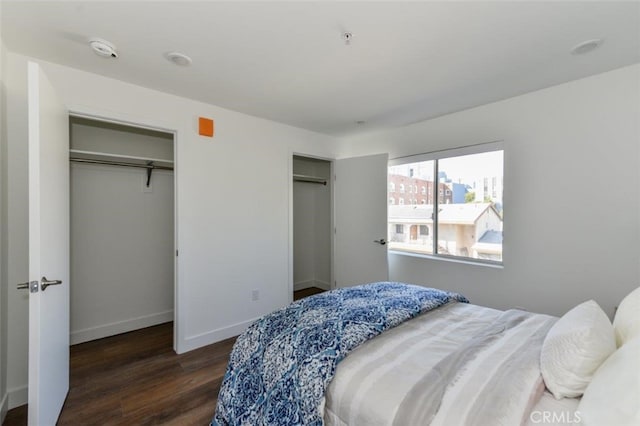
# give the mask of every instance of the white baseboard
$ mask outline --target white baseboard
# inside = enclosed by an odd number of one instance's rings
[[[2,400],[0,402],[0,425],[4,423],[5,418],[8,411],[8,393],[6,393],[2,396]]]
[[[180,354],[214,343],[239,335],[246,330],[248,326],[259,318],[254,318],[249,320],[226,327],[186,338],[183,342],[178,342],[176,352]]]
[[[28,403],[28,387],[27,385],[17,388],[10,389],[7,391],[8,401],[8,410],[24,405]]]
[[[72,345],[98,339],[123,333],[155,325],[173,321],[174,317],[173,310],[163,312],[139,317],[117,322],[70,332],[70,344]]]
[[[303,281],[296,283],[294,283],[294,291],[302,290],[308,288],[314,287],[319,288],[325,290],[330,290],[331,288],[331,284],[323,281],[315,280],[306,280],[308,281]]]

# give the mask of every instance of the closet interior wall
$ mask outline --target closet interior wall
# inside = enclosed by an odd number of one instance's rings
[[[327,290],[331,289],[331,165],[329,161],[299,156],[293,156],[293,220],[294,246],[293,250],[294,266],[294,291],[311,287],[315,287]],[[301,181],[295,178],[301,176],[319,178],[326,181],[326,184]]]
[[[143,168],[79,163],[70,161],[71,175],[71,344],[79,343],[174,320],[174,176],[172,170],[154,170],[147,188],[147,170]],[[109,159],[108,154],[113,154],[119,162],[146,164],[146,160],[134,160],[139,157],[167,160],[164,164],[172,165],[174,156],[173,135],[154,131],[72,117],[70,121],[70,156],[99,159]]]

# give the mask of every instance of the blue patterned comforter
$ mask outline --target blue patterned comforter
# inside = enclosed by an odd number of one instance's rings
[[[325,389],[333,377],[337,364],[354,348],[384,331],[420,314],[452,301],[469,302],[459,294],[402,283],[381,282],[334,290],[299,300],[256,321],[238,338],[233,348],[221,388],[212,425],[321,425]]]

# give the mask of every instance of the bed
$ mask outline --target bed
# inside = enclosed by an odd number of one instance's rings
[[[625,336],[616,338],[617,330],[593,300],[579,305],[561,318],[515,310],[501,311],[471,304],[460,294],[401,283],[382,282],[341,289],[303,299],[264,317],[255,323],[236,341],[222,385],[212,425],[258,424],[369,425],[532,425],[541,424],[570,425],[640,425],[640,365],[640,329],[637,325],[640,302],[640,288],[622,302],[617,316],[627,316],[619,325]],[[594,377],[602,364],[610,363],[614,351],[625,367],[609,367],[602,378]],[[625,397],[611,396],[611,383],[623,383]],[[615,409],[606,406],[605,398],[614,398]],[[586,392],[592,381],[597,383],[593,392]],[[615,349],[630,341],[623,350]],[[580,397],[585,393],[586,406]]]

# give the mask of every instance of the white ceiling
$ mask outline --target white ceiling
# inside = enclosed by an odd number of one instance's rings
[[[411,123],[498,100],[601,72],[640,62],[640,2],[363,2],[268,2],[197,2],[187,1],[143,2],[51,1],[42,2],[2,0],[2,39],[9,50],[314,131],[340,136]],[[114,60],[99,57],[88,48],[87,38],[100,37],[115,44],[121,57]],[[581,41],[604,37],[603,46],[588,55],[570,55],[570,49]],[[172,65],[162,55],[175,50],[193,57],[193,66],[186,68]],[[340,35],[346,30],[354,34],[351,44],[346,46]]]

